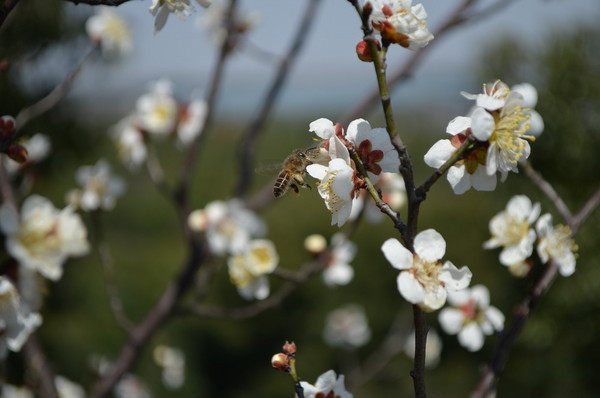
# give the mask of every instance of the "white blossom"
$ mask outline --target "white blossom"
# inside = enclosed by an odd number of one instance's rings
[[[531,200],[527,197],[523,195],[517,195],[509,200],[505,210],[499,213],[492,218],[489,224],[489,228],[492,236],[489,240],[484,243],[484,248],[489,249],[503,247],[499,259],[502,264],[506,266],[521,262],[529,257],[533,251],[533,247],[536,237],[535,232],[531,226],[535,222],[539,215],[541,210],[539,203],[532,204]]]
[[[56,209],[49,200],[37,195],[32,195],[26,199],[22,206],[20,216],[10,207],[4,204],[0,209],[0,227],[6,236],[6,247],[8,252],[23,266],[36,270],[49,279],[56,281],[62,276],[63,270],[62,265],[69,256],[82,256],[89,251],[86,229],[80,217],[69,206],[61,210]]]
[[[264,239],[258,239],[249,242],[243,251],[228,258],[228,268],[231,282],[237,287],[239,295],[248,300],[255,299],[262,300],[269,296],[270,291],[269,282],[265,275],[272,273],[278,265],[279,257],[272,242]]]
[[[427,14],[422,4],[412,5],[412,0],[369,0],[373,7],[373,11],[370,17],[371,24],[381,35],[382,39],[391,43],[395,43],[412,50],[426,46],[434,37],[427,29],[426,22]]]
[[[331,251],[330,256],[325,266],[323,273],[323,280],[328,286],[341,285],[346,285],[354,278],[354,270],[350,264],[350,263],[355,257],[357,249],[355,244],[347,239],[345,235],[341,233],[337,233],[333,235],[331,242]]]
[[[324,340],[331,346],[352,349],[358,348],[368,343],[371,337],[371,331],[368,325],[367,318],[364,309],[358,305],[350,304],[332,311],[328,314],[326,320],[323,335]]]
[[[481,349],[484,343],[484,337],[503,330],[505,317],[497,308],[490,305],[489,289],[482,285],[476,285],[471,288],[456,292],[449,293],[448,301],[451,306],[440,310],[439,319],[440,324],[446,333],[458,336],[459,343],[470,351],[477,351]]]
[[[557,266],[560,274],[565,277],[572,275],[575,271],[577,246],[571,237],[572,233],[569,227],[562,225],[552,226],[552,216],[549,214],[544,214],[538,220],[536,224],[536,229],[538,236],[537,252],[542,262],[546,263],[552,260]]]
[[[315,386],[302,380],[300,383],[304,391],[304,397],[307,398],[335,397],[336,398],[351,398],[354,396],[346,390],[344,384],[344,374],[336,378],[336,373],[332,370],[328,370],[328,371],[320,375],[316,381]]]
[[[163,384],[170,390],[175,390],[181,388],[185,381],[185,356],[182,350],[177,348],[163,345],[157,345],[153,351],[153,357],[156,364],[161,368]]]
[[[153,0],[149,9],[152,15],[155,16],[155,34],[165,26],[169,14],[172,13],[182,20],[184,20],[194,11],[194,7],[190,4],[190,0]],[[199,5],[205,8],[211,6],[211,0],[195,0]]]
[[[104,53],[109,56],[120,56],[129,53],[132,47],[131,34],[129,28],[124,19],[113,9],[116,7],[104,7],[100,6],[95,8],[95,14],[90,17],[86,22],[86,31],[92,41],[99,43]]]
[[[20,351],[23,345],[27,340],[30,334],[42,323],[42,319],[39,314],[30,312],[22,305],[20,297],[13,283],[6,276],[0,276],[0,359],[4,359],[7,353],[7,349],[14,352]]]
[[[173,95],[171,82],[166,79],[161,79],[151,83],[149,91],[138,98],[136,105],[136,116],[140,128],[152,135],[159,136],[164,136],[173,133],[178,119],[178,105]]]
[[[105,210],[112,210],[115,205],[116,198],[124,193],[125,189],[125,182],[119,177],[112,175],[109,163],[105,159],[101,159],[93,166],[83,166],[78,169],[76,175],[76,181],[83,188],[75,192],[75,204],[85,211],[90,211],[102,209]]]
[[[391,238],[384,242],[381,248],[386,258],[393,267],[401,271],[397,279],[398,290],[403,297],[412,304],[417,304],[425,311],[431,312],[442,307],[446,301],[447,290],[460,290],[465,288],[469,285],[472,275],[468,267],[456,268],[449,260],[442,264],[440,260],[445,254],[446,242],[438,232],[432,229],[428,229],[417,234],[414,240],[414,254],[404,247],[397,239]]]

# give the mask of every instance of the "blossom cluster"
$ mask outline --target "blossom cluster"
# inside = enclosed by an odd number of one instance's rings
[[[113,134],[119,155],[123,162],[131,169],[136,169],[141,165],[146,162],[148,155],[147,143],[151,137],[158,139],[166,137],[174,137],[181,148],[187,147],[198,137],[204,127],[207,111],[207,106],[204,100],[194,98],[188,103],[180,105],[174,95],[171,82],[166,79],[161,79],[150,84],[149,91],[138,98],[134,112],[121,120],[113,129]]]
[[[498,172],[501,177],[501,181],[505,181],[509,172],[518,172],[518,163],[527,159],[530,154],[530,144],[543,130],[543,122],[540,116],[533,108],[537,101],[537,93],[534,87],[526,83],[509,88],[505,83],[498,80],[484,85],[483,93],[479,94],[462,93],[466,98],[474,100],[476,104],[466,116],[455,117],[448,125],[446,131],[453,138],[437,141],[424,157],[425,163],[431,167],[441,168],[467,140],[474,140],[479,144],[473,151],[450,167],[447,174],[447,178],[455,194],[462,194],[471,188],[481,191],[491,191],[496,188]]]
[[[263,299],[269,296],[270,290],[269,282],[266,276],[275,270],[279,262],[279,257],[273,243],[269,240],[261,238],[266,234],[266,227],[262,220],[253,212],[245,207],[242,201],[238,199],[233,199],[226,202],[222,201],[212,201],[203,209],[199,209],[191,212],[188,218],[188,224],[191,230],[204,234],[212,253],[221,256],[228,256],[227,263],[231,282],[236,286],[239,294],[246,299]]]
[[[554,262],[562,276],[571,276],[575,271],[577,246],[571,237],[572,233],[569,227],[560,224],[553,226],[552,221],[552,216],[548,213],[541,215],[541,207],[539,203],[533,204],[527,196],[517,195],[509,200],[505,209],[490,220],[489,227],[492,237],[483,244],[486,249],[502,248],[499,257],[500,263],[508,267],[512,274],[516,276],[526,276],[533,265],[532,254],[537,241],[536,251],[542,263]]]
[[[321,118],[310,123],[309,130],[317,135],[322,141],[320,148],[321,154],[306,169],[307,173],[320,181],[317,188],[320,195],[324,200],[327,208],[332,214],[332,225],[342,226],[352,215],[353,206],[357,203],[354,199],[358,198],[359,190],[365,186],[364,178],[357,171],[356,166],[351,158],[350,151],[357,154],[368,177],[375,185],[385,172],[398,172],[400,164],[399,156],[392,144],[386,130],[382,128],[371,128],[370,124],[364,119],[358,119],[351,122],[345,132],[340,124],[335,125],[329,119]]]

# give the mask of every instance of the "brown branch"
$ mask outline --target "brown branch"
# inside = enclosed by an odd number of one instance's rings
[[[18,3],[20,1],[18,0],[5,0],[1,8],[0,9],[0,28],[10,13]]]
[[[600,188],[598,188],[590,197],[582,207],[574,216],[569,219],[569,225],[573,233],[579,230],[579,228],[584,221],[588,219],[591,214],[597,209],[600,204]]]
[[[285,273],[284,278],[289,281],[283,285],[273,294],[264,300],[254,302],[246,306],[234,308],[228,308],[193,304],[181,310],[181,314],[189,314],[205,318],[226,319],[234,320],[247,319],[255,316],[267,310],[277,307],[300,285],[306,281],[313,275],[322,269],[325,259],[329,256],[328,252],[322,254],[318,259],[308,264],[295,274]]]
[[[213,70],[212,76],[207,80],[211,82],[206,99],[207,110],[204,124],[200,133],[194,142],[190,145],[185,156],[179,183],[175,191],[176,200],[182,209],[187,209],[188,205],[188,194],[194,169],[199,160],[200,150],[207,137],[207,133],[214,117],[214,108],[224,75],[226,62],[231,52],[234,34],[233,30],[234,26],[234,17],[237,4],[237,0],[230,0],[225,17],[227,34],[222,43],[219,52],[218,59]]]
[[[34,334],[29,337],[22,350],[24,354],[28,370],[32,373],[33,377],[33,389],[36,397],[53,398],[58,398],[58,394],[56,390],[54,373],[48,363],[47,359],[36,335]]]
[[[320,0],[308,0],[307,6],[295,36],[287,53],[280,63],[279,68],[256,115],[255,119],[251,122],[243,134],[239,146],[238,181],[235,190],[235,197],[243,197],[247,192],[251,184],[253,169],[252,165],[255,155],[257,139],[265,124],[282,90],[291,69],[301,50],[316,19],[315,16]]]
[[[191,239],[189,243],[190,249],[185,265],[175,279],[167,288],[154,306],[148,313],[142,322],[135,326],[129,335],[128,341],[123,347],[110,372],[97,383],[91,393],[90,398],[108,397],[116,384],[126,372],[128,372],[138,359],[144,347],[161,326],[165,324],[172,315],[175,307],[194,282],[194,276],[206,258],[208,253],[203,243]]]
[[[525,161],[520,164],[526,176],[550,199],[557,210],[564,220],[568,222],[572,216],[571,212],[560,196],[556,191],[553,186],[542,177],[541,173],[534,169],[529,161]]]
[[[15,119],[17,128],[21,131],[24,126],[31,120],[36,117],[37,117],[51,109],[69,92],[77,78],[83,69],[93,58],[98,53],[99,47],[94,45],[89,52],[82,60],[78,66],[58,85],[46,96],[34,104],[21,110]]]

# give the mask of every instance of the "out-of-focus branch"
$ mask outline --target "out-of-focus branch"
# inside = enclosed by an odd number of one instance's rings
[[[101,223],[99,212],[93,212],[91,215],[93,230],[93,234],[96,241],[97,250],[100,257],[101,264],[103,268],[105,281],[105,286],[109,300],[110,306],[114,317],[120,327],[127,332],[132,332],[133,324],[126,315],[116,282],[114,267],[114,263],[109,246],[105,239]]]
[[[271,85],[255,118],[249,125],[243,134],[239,145],[238,181],[235,191],[235,196],[240,197],[244,196],[247,192],[252,182],[253,164],[256,148],[256,142],[270,114],[273,107],[281,92],[290,70],[298,56],[314,23],[316,13],[320,0],[308,0],[304,14],[293,41],[287,53],[280,63],[279,68]]]
[[[314,274],[323,268],[324,261],[330,254],[324,253],[316,260],[307,264],[299,271],[293,274],[285,273],[282,277],[289,281],[284,284],[273,294],[264,300],[254,302],[244,307],[230,308],[219,307],[194,304],[182,309],[181,312],[205,318],[228,319],[237,320],[251,318],[267,310],[277,307],[300,285],[306,281]]]
[[[51,109],[69,92],[77,78],[86,65],[92,60],[94,56],[98,54],[99,48],[98,46],[93,46],[74,70],[58,85],[46,96],[34,104],[21,110],[15,119],[17,128],[21,131],[24,126],[31,120],[36,117],[37,117]]]
[[[207,108],[205,121],[203,125],[202,130],[196,139],[190,146],[186,154],[181,173],[180,181],[175,191],[176,200],[185,213],[188,207],[188,193],[194,168],[198,161],[201,147],[207,136],[207,133],[214,117],[214,107],[224,75],[226,62],[229,57],[232,48],[233,32],[235,22],[235,12],[237,5],[237,0],[230,0],[225,17],[227,34],[222,43],[219,52],[218,59],[213,70],[212,76],[207,80],[211,82],[206,98],[206,104]]]
[[[54,381],[55,377],[54,373],[50,367],[42,348],[35,334],[29,336],[28,340],[22,348],[27,366],[33,377],[33,388],[36,397],[53,398],[58,398],[58,395]]]
[[[550,199],[561,216],[566,221],[570,220],[572,216],[571,212],[553,186],[545,180],[539,172],[534,169],[529,161],[521,162],[521,167],[528,178]]]
[[[366,383],[382,371],[391,360],[403,350],[407,333],[406,332],[406,323],[404,318],[399,312],[389,329],[385,337],[378,346],[372,351],[359,368],[351,369],[347,373],[347,386],[349,390],[355,390],[360,386]]]
[[[124,345],[112,367],[111,371],[96,384],[90,396],[92,398],[108,397],[116,384],[126,372],[128,372],[138,359],[143,349],[156,332],[172,315],[175,307],[193,283],[194,277],[200,266],[206,259],[208,252],[203,242],[191,239],[189,247],[190,251],[184,266],[173,282],[169,285],[157,302],[149,312],[142,322],[135,326],[129,335],[128,341]]]
[[[5,0],[1,8],[0,9],[0,28],[10,13],[18,3],[20,1],[18,0]]]
[[[578,230],[581,224],[597,209],[600,204],[600,188],[594,192],[578,212],[572,217],[570,219],[569,225],[574,234]]]

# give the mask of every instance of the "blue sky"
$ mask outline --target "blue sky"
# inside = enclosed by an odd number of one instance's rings
[[[85,71],[75,94],[93,100],[112,98],[122,107],[133,106],[136,97],[145,91],[148,82],[163,77],[171,79],[178,94],[184,99],[195,90],[204,90],[215,59],[215,48],[196,21],[206,11],[197,6],[196,13],[185,21],[170,17],[165,28],[157,34],[153,34],[153,19],[148,10],[150,0],[130,2],[118,7],[118,11],[129,23],[133,34],[134,50],[127,58],[115,64],[98,65]],[[410,83],[394,93],[399,101],[421,102],[436,99],[460,99],[458,91],[478,91],[480,87],[464,87],[465,78],[472,70],[470,65],[476,60],[483,46],[500,36],[511,35],[533,45],[542,45],[550,32],[595,21],[600,17],[600,2],[596,0],[516,0],[495,15],[472,23],[442,38],[430,52]],[[346,0],[323,0],[317,19],[298,63],[294,68],[278,110],[284,112],[329,106],[344,108],[358,102],[362,94],[375,84],[372,66],[358,61],[353,48],[361,38],[359,19]],[[244,52],[235,55],[227,67],[226,84],[219,104],[220,114],[252,112],[262,96],[274,70],[272,65]],[[260,22],[250,35],[251,42],[275,54],[283,54],[289,45],[306,3],[300,0],[243,0],[241,10],[257,12]],[[462,0],[422,0],[428,14],[428,25],[433,32]],[[400,65],[409,54],[407,50],[393,47],[388,60],[391,69]],[[481,5],[493,4],[497,1],[480,0]]]

